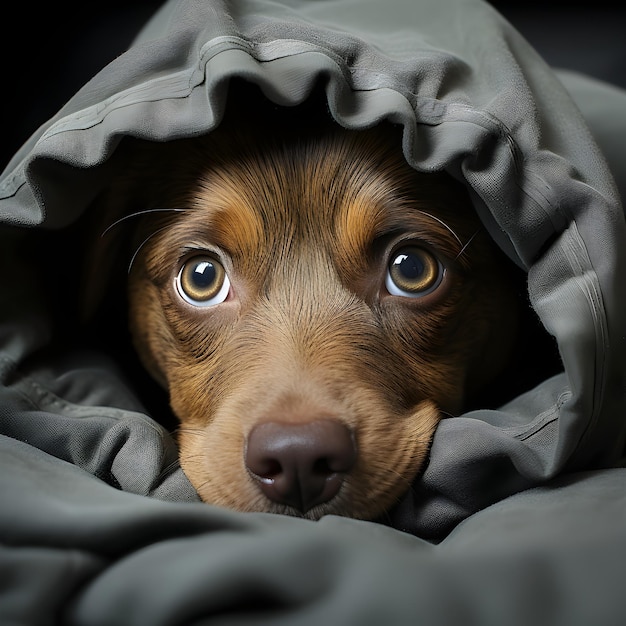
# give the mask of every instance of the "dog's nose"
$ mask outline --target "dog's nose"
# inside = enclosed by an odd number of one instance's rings
[[[356,444],[352,432],[340,422],[330,419],[321,419],[301,424],[268,422],[257,425],[249,434],[245,456],[246,467],[258,482],[263,493],[272,501],[289,505],[304,513],[315,506],[328,501],[337,494],[346,475],[353,467],[357,458]]]

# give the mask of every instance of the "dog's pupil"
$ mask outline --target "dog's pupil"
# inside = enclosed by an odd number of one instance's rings
[[[401,273],[404,278],[410,281],[418,278],[424,273],[424,264],[418,256],[414,254],[400,254],[395,259],[394,264]]]
[[[193,270],[192,279],[196,287],[200,289],[210,287],[215,282],[216,276],[216,271],[214,265],[207,261],[202,261],[197,264]]]

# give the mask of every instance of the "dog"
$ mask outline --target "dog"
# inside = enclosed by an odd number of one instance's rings
[[[107,236],[122,228],[129,232],[128,322],[136,352],[147,371],[167,392],[176,419],[181,466],[203,501],[241,511],[279,513],[316,520],[328,513],[368,520],[381,519],[402,497],[425,466],[435,429],[443,417],[456,415],[507,366],[515,346],[517,294],[502,255],[478,220],[465,187],[446,173],[419,173],[408,165],[401,151],[401,130],[386,122],[366,130],[348,130],[326,120],[309,128],[286,120],[287,114],[280,109],[271,121],[228,115],[215,131],[203,136],[156,143],[129,140],[126,163],[100,202],[109,222]]]

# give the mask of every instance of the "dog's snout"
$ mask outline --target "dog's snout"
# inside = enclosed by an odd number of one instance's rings
[[[257,481],[266,497],[275,502],[288,505],[304,513],[315,506],[331,500],[338,492],[346,475],[353,467],[357,458],[357,449],[353,434],[348,427],[336,420],[320,419],[311,422],[294,424],[290,423],[267,422],[257,425],[249,434],[245,456],[245,462],[248,470]]]

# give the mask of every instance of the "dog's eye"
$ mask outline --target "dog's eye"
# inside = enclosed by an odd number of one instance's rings
[[[187,302],[197,307],[212,306],[221,303],[227,298],[230,288],[230,281],[222,264],[210,255],[199,255],[190,259],[184,264],[176,278],[176,286],[179,294]]]
[[[392,254],[388,267],[385,284],[387,289],[391,295],[418,298],[426,295],[436,289],[443,279],[444,269],[441,263],[433,254],[422,248],[415,246],[405,246]]]

